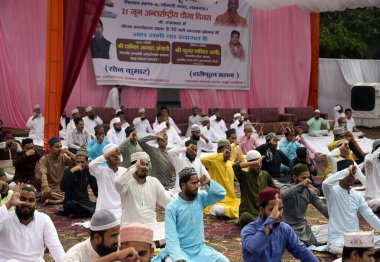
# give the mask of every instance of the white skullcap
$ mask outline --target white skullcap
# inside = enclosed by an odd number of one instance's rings
[[[241,114],[239,113],[235,113],[233,117],[235,119],[236,118],[240,118],[241,116]]]
[[[89,106],[85,108],[85,112],[89,112],[93,110],[92,106]]]
[[[141,113],[145,113],[145,108],[140,108],[138,112]]]
[[[246,114],[247,112],[247,110],[245,109],[241,109],[240,113],[242,114]]]
[[[202,117],[202,121],[201,119],[202,123],[204,121],[209,121],[209,117],[207,116]]]
[[[192,132],[195,131],[200,131],[200,127],[196,124],[193,124],[191,127],[190,131]]]
[[[111,120],[112,124],[112,125],[116,123],[121,123],[121,121],[120,117],[116,117]]]
[[[321,110],[317,109],[313,112],[318,113],[320,113],[320,111]]]
[[[115,114],[119,114],[117,113],[122,112],[122,110],[121,109],[117,109],[115,112]]]
[[[100,210],[96,210],[91,219],[90,226],[90,230],[93,231],[100,231],[109,229],[116,226],[120,224],[118,220],[112,212],[106,209],[102,209]]]
[[[76,108],[74,108],[71,112],[72,115],[80,112],[79,111],[77,108]]]
[[[247,152],[246,156],[246,160],[249,161],[259,159],[261,156],[260,152],[259,152],[256,150],[251,150]]]
[[[131,155],[131,162],[132,162],[143,159],[148,161],[150,160],[149,155],[145,152],[136,152],[132,154]]]
[[[362,231],[360,232],[344,233],[344,246],[346,247],[361,248],[365,248],[374,247],[374,231]]]
[[[253,125],[249,123],[248,124],[244,124],[244,129],[250,129],[248,128],[253,129]]]
[[[40,105],[38,104],[34,104],[33,107],[33,109],[40,109]]]
[[[109,144],[107,144],[103,149],[103,155],[104,155],[113,149],[119,146],[116,145],[111,143]]]

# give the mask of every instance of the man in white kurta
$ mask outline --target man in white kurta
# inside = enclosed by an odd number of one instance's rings
[[[225,132],[228,130],[226,126],[225,122],[221,117],[219,113],[215,116],[217,117],[213,120],[210,120],[210,126],[215,132],[218,139],[219,140],[225,139],[226,137],[226,136]]]
[[[169,129],[167,124],[164,120],[164,122],[162,122],[154,128],[153,133],[154,131],[154,134],[165,131],[168,137],[168,147],[171,147],[176,144],[176,145],[180,145],[184,142],[182,140],[174,128],[173,128],[170,124]]]
[[[175,123],[172,117],[169,116],[169,109],[165,106],[161,106],[160,111],[160,112],[157,116],[154,123],[153,124],[153,128],[154,128],[162,122],[158,118],[161,114],[164,119],[169,121],[170,126],[174,128],[176,132],[180,135],[181,133],[181,131]]]
[[[373,211],[378,211],[380,208],[380,150],[380,139],[373,141],[373,149],[371,154],[366,155],[364,164],[366,176],[366,182],[367,180],[365,198],[368,204]]]
[[[216,143],[220,140],[219,139],[216,133],[212,127],[211,129],[209,117],[208,116],[204,116],[202,119],[201,133],[209,140]]]
[[[157,204],[165,208],[166,206],[172,199],[169,193],[162,185],[156,177],[148,176],[149,170],[149,156],[144,152],[139,152],[131,154],[131,160],[134,164],[123,174],[116,179],[115,182],[116,189],[120,196],[122,205],[121,227],[134,222],[139,222],[145,224],[150,227],[155,231],[159,231],[164,232],[164,222],[157,222],[155,209]],[[163,238],[154,240],[162,240]]]
[[[56,262],[62,262],[65,254],[64,250],[59,240],[55,226],[49,216],[36,210],[35,209],[37,192],[33,185],[25,184],[22,186],[17,184],[11,199],[5,205],[0,208],[0,261],[7,261],[13,259],[13,261],[32,262],[43,261],[45,248],[46,246]],[[17,212],[10,212],[9,210],[16,205]],[[17,214],[22,214],[22,218]],[[25,217],[27,213],[30,217]]]
[[[234,113],[234,121],[230,126],[231,129],[235,129],[237,137],[245,136],[244,135],[244,119],[240,113],[236,113],[235,115]]]
[[[176,179],[174,188],[170,190],[175,197],[177,197],[179,192],[181,192],[179,181],[179,174],[184,168],[188,168],[190,167],[194,168],[200,179],[203,175],[210,179],[210,177],[208,172],[197,156],[197,141],[191,140],[187,140],[185,143],[185,147],[180,147],[174,148],[169,150],[169,155],[172,163],[175,169],[176,175]]]
[[[87,115],[86,116],[82,118],[84,122],[84,126],[86,130],[90,133],[92,139],[96,138],[95,137],[95,127],[99,125],[102,125],[103,123],[102,119],[98,116],[94,114],[92,106],[89,106],[85,108],[85,110]]]
[[[81,117],[79,113],[79,110],[76,108],[75,108],[71,110],[72,118],[68,124],[67,123],[66,131],[66,135],[65,139],[68,140],[68,137],[72,135],[70,134],[75,130],[76,126],[74,122],[74,119],[82,118]]]
[[[41,113],[41,110],[39,104],[35,104],[33,107],[34,115],[29,118],[26,124],[27,128],[31,129],[30,130],[29,133],[29,137],[33,139],[43,139],[44,137],[44,118]]]
[[[368,205],[360,192],[350,189],[355,180],[356,167],[352,164],[347,168],[340,171],[327,178],[322,184],[322,188],[327,201],[329,217],[330,217],[329,223],[327,247],[329,252],[335,254],[342,254],[344,242],[344,233],[355,232],[360,230],[359,225],[358,212],[376,231],[380,231],[380,219],[376,216]]]
[[[120,108],[121,104],[120,105],[121,86],[114,86],[114,87],[110,89],[106,102],[105,107],[112,107],[116,110]]]
[[[122,157],[118,148],[116,144],[109,144],[104,147],[103,151],[103,155],[98,157],[90,162],[89,165],[90,174],[96,178],[98,186],[98,196],[96,204],[96,210],[105,209],[112,211],[116,218],[121,218],[121,203],[120,196],[117,192],[115,186],[115,179],[123,174],[128,170],[126,168],[117,166],[122,163]],[[108,166],[103,165],[107,162]]]
[[[140,137],[144,137],[148,135],[153,133],[153,130],[150,123],[148,119],[146,119],[145,110],[145,108],[140,108],[139,111],[139,117],[134,118],[132,123],[136,130],[138,136]]]
[[[122,129],[121,124],[121,120],[119,117],[115,117],[115,118],[111,120],[110,127],[110,128],[107,133],[107,140],[111,143],[115,144],[116,145],[120,145],[126,139],[126,135],[124,130]]]
[[[201,124],[202,117],[201,117],[199,108],[196,106],[195,105],[192,109],[192,112],[193,114],[189,116],[188,121],[188,126],[185,137],[189,137],[191,134],[191,128],[193,125],[197,125],[200,126]]]
[[[197,141],[197,155],[199,158],[202,152],[202,151],[211,152],[215,151],[216,149],[212,143],[205,135],[201,133],[201,127],[195,124],[191,126],[191,136],[185,139],[184,142],[188,141],[189,140],[193,140]]]

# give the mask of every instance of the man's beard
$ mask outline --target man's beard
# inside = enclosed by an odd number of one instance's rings
[[[216,121],[220,122],[222,119],[222,117],[216,117]]]
[[[141,121],[143,121],[147,118],[144,117],[140,117]]]
[[[192,163],[194,161],[196,157],[192,157],[191,155],[186,152],[186,156]]]
[[[120,132],[122,128],[121,127],[119,128],[115,128],[117,127],[114,128],[116,132]]]
[[[33,217],[34,215],[35,208],[31,208],[26,206],[17,206],[15,210],[15,212],[19,220],[27,220]],[[21,210],[25,207],[28,208],[28,211],[25,211]]]
[[[239,122],[238,127],[239,125],[239,127],[243,125],[243,122]]]
[[[96,118],[94,117],[96,116],[92,115],[87,116],[90,118],[88,119],[94,120]]]
[[[201,140],[200,139],[200,137],[198,136],[192,136],[191,139],[197,141]]]
[[[187,197],[190,201],[194,200],[198,194],[198,192],[195,193],[187,189],[186,189],[185,193]]]
[[[98,256],[103,257],[117,251],[119,245],[115,244],[110,247],[106,247],[104,244],[103,238],[101,243],[96,248],[96,252],[100,255]]]
[[[319,117],[313,117],[317,120],[321,117],[317,116]]]
[[[148,175],[148,170],[147,168],[143,168],[141,171],[141,173],[137,173],[136,171],[137,176],[141,179],[145,179]]]

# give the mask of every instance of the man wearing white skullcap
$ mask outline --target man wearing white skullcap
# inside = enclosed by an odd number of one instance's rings
[[[201,121],[202,117],[200,114],[200,109],[196,106],[195,105],[192,109],[192,115],[189,116],[188,121],[188,128],[185,136],[188,137],[191,135],[191,128],[193,125],[197,125],[199,126],[201,125]]]
[[[99,125],[102,125],[103,123],[102,119],[97,115],[96,116],[94,112],[92,106],[89,106],[85,108],[86,116],[82,118],[84,122],[84,126],[86,130],[90,133],[92,139],[95,138],[95,127]]]
[[[90,226],[90,238],[84,241],[77,244],[68,250],[65,256],[64,262],[84,262],[93,261],[101,257],[107,256],[113,252],[117,251],[118,247],[118,240],[120,229],[120,221],[116,218],[112,212],[106,209],[100,209],[95,212],[91,219]]]
[[[136,130],[138,136],[140,137],[144,137],[148,135],[149,134],[153,133],[153,130],[149,121],[146,117],[145,108],[140,108],[138,112],[139,113],[139,117],[134,118],[132,123]]]
[[[261,163],[263,158],[259,152],[255,150],[250,150],[246,155],[247,162],[240,163],[236,163],[232,166],[236,177],[240,185],[241,197],[241,203],[239,209],[239,226],[243,228],[244,226],[257,219],[259,215],[259,199],[258,195],[260,191],[267,187],[276,187],[272,178],[269,173],[261,169]],[[243,170],[243,168],[248,168],[248,172]]]
[[[114,144],[109,144],[104,147],[103,151],[103,155],[98,157],[90,162],[89,166],[90,174],[94,176],[97,180],[98,186],[98,196],[96,206],[96,210],[105,209],[112,211],[117,218],[121,218],[121,203],[120,196],[117,192],[115,186],[115,179],[125,173],[127,169],[119,166],[122,162],[122,157],[119,148]],[[107,167],[103,164],[107,162]]]
[[[44,137],[44,118],[41,113],[40,105],[39,104],[35,104],[34,106],[33,104],[33,109],[34,115],[29,118],[26,124],[27,128],[29,128],[30,129],[28,137],[34,139],[43,139]]]
[[[201,120],[202,125],[200,126],[201,128],[201,132],[206,138],[212,142],[218,142],[219,140],[219,139],[215,131],[210,125],[210,120],[208,116],[203,116]]]
[[[197,154],[198,158],[200,156],[202,151],[210,152],[214,151],[214,147],[212,143],[205,135],[201,133],[201,129],[199,125],[195,124],[193,124],[190,128],[190,137],[187,138],[183,141],[185,142],[189,140],[193,140],[197,141]]]
[[[239,137],[244,135],[244,117],[242,117],[241,113],[235,113],[233,117],[234,121],[230,126],[230,129],[235,129],[236,133],[237,136]]]
[[[110,128],[107,133],[107,140],[111,143],[116,144],[114,145],[119,145],[126,139],[126,135],[124,131],[121,126],[121,119],[118,117],[116,117],[112,119],[110,123]]]
[[[362,232],[344,233],[344,245],[343,250],[342,257],[334,261],[335,262],[375,262],[374,255],[375,257],[374,231],[360,231]]]
[[[165,208],[168,203],[172,200],[168,191],[165,191],[165,189],[158,179],[149,175],[149,161],[150,159],[147,153],[143,152],[136,152],[131,155],[131,164],[130,168],[120,176],[115,179],[115,187],[120,196],[122,208],[121,227],[134,222],[139,222],[145,224],[161,231],[164,231],[164,222],[157,222],[155,209],[156,211],[157,204]],[[158,241],[163,239],[154,239]]]
[[[307,121],[307,125],[309,126],[309,132],[308,130],[309,135],[314,136],[320,136],[329,134],[330,126],[328,122],[328,121],[320,117],[320,110],[316,109],[314,112],[314,116]]]
[[[66,129],[66,135],[65,139],[68,140],[69,136],[71,136],[71,134],[75,129],[76,128],[74,120],[77,119],[81,118],[81,116],[79,110],[77,108],[73,108],[71,112],[72,117],[69,123],[67,124]]]

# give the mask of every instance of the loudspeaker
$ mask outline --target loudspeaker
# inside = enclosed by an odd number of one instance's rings
[[[375,109],[376,101],[376,91],[374,86],[364,86],[360,85],[362,86],[353,86],[351,90],[351,106],[353,110],[358,111],[372,111]]]

